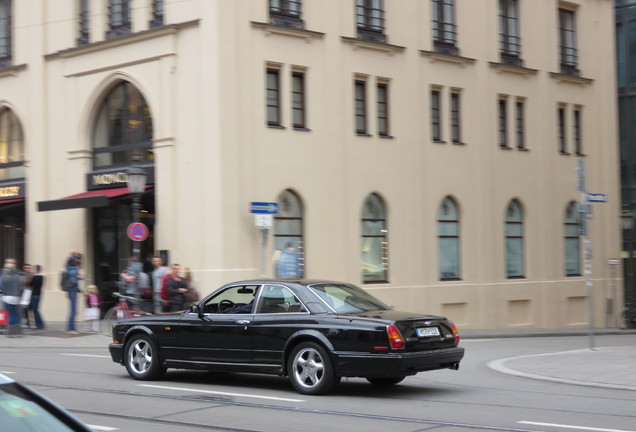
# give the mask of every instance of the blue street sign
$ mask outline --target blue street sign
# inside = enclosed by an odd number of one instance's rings
[[[586,196],[586,201],[589,202],[595,202],[606,203],[607,201],[607,196],[606,194],[592,193],[587,193]]]
[[[279,214],[279,204],[270,202],[250,202],[250,212],[254,214]]]

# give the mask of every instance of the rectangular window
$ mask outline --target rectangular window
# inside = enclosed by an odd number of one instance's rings
[[[360,135],[366,135],[368,131],[367,130],[367,112],[366,103],[367,105],[366,96],[366,82],[361,80],[356,80],[354,86],[355,84],[355,113],[356,133]]]
[[[520,43],[518,19],[518,0],[499,0],[499,16],[500,38],[500,51],[502,63],[521,66],[520,53]]]
[[[358,38],[373,42],[386,42],[386,36],[384,33],[384,19],[383,0],[356,0],[356,22]]]
[[[377,113],[378,131],[378,135],[382,137],[387,137],[390,135],[389,130],[389,105],[388,84],[384,83],[377,83]]]
[[[582,136],[582,109],[575,109],[573,113],[573,118],[574,124],[573,128],[574,148],[577,155],[584,155],[583,149]]]
[[[109,16],[109,29],[107,33],[107,39],[112,39],[112,38],[130,34],[132,27],[132,19],[131,0],[109,0],[108,6]]]
[[[266,98],[267,124],[270,126],[281,126],[281,114],[280,91],[280,72],[278,69],[268,68],[266,72]]]
[[[164,0],[152,0],[152,19],[150,22],[150,28],[155,28],[160,27],[164,25]]]
[[[12,0],[0,0],[0,67],[6,67],[11,66],[12,62]]]
[[[450,96],[450,112],[451,134],[451,139],[454,144],[461,144],[461,127],[460,123],[461,121],[460,98],[460,94],[457,92],[452,92]]]
[[[457,55],[458,51],[456,47],[456,28],[454,14],[454,0],[432,0],[432,14],[433,20],[432,24],[433,36],[433,42],[435,51],[447,54]]]
[[[561,154],[568,154],[567,149],[566,123],[566,112],[565,107],[558,107],[558,140],[559,150]]]
[[[578,54],[576,44],[575,11],[564,9],[559,9],[559,27],[560,49],[560,57],[561,73],[569,75],[578,76],[579,72],[577,68],[578,64]]]
[[[304,23],[301,17],[301,8],[302,2],[299,0],[269,0],[269,11],[270,23],[276,25],[300,29],[304,29]]]
[[[441,98],[440,91],[436,89],[431,91],[431,130],[432,138],[434,142],[442,142],[441,125]]]
[[[508,141],[508,136],[507,113],[507,100],[501,97],[498,101],[498,132],[499,146],[502,148],[510,148]]]
[[[78,27],[78,35],[77,44],[81,46],[90,43],[90,0],[79,0]]]
[[[299,129],[306,129],[305,98],[305,74],[298,71],[292,73],[292,119],[293,127]]]
[[[516,143],[517,149],[526,149],[525,142],[525,112],[524,101],[520,100],[517,100],[516,105]]]

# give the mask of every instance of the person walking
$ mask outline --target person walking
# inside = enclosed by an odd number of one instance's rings
[[[153,268],[152,273],[153,298],[154,304],[154,313],[162,313],[162,300],[161,298],[162,280],[163,277],[168,274],[168,269],[163,266],[163,259],[159,256],[154,256],[152,259],[152,264]]]
[[[171,312],[184,310],[185,306],[185,295],[188,291],[186,280],[180,275],[181,269],[180,264],[173,264],[171,278],[167,282],[167,288],[169,295],[169,311]]]
[[[88,285],[86,289],[86,307],[84,311],[84,330],[88,332],[100,332],[100,309],[99,311],[100,300],[97,287],[96,285]]]
[[[8,323],[8,329],[7,333],[9,337],[22,337],[22,331],[20,325],[20,312],[21,314],[19,303],[21,291],[21,279],[16,267],[16,263],[9,260],[5,260],[3,272],[1,277],[2,281],[3,299],[4,308],[8,311],[9,316]]]
[[[31,327],[30,312],[29,306],[31,301],[32,293],[31,280],[33,276],[32,265],[24,263],[21,275],[21,279],[22,287],[20,304],[21,306],[21,313],[24,319],[24,324],[23,322],[22,327],[27,329]]]
[[[38,329],[44,329],[45,327],[39,308],[40,303],[42,294],[42,289],[44,281],[44,277],[41,272],[43,268],[39,265],[35,265],[35,273],[32,278],[30,283],[32,291],[31,302],[30,300],[29,308],[33,315],[35,326]]]
[[[81,291],[79,287],[79,281],[85,277],[80,272],[81,262],[75,258],[71,258],[68,260],[67,271],[69,276],[70,288],[68,292],[69,304],[69,313],[67,325],[67,332],[70,334],[79,334],[76,328],[75,321],[77,310],[77,296]]]
[[[124,282],[124,295],[140,299],[140,292],[139,279],[142,267],[142,264],[138,262],[135,256],[129,258],[127,267],[120,275],[121,280]],[[127,302],[129,303],[129,308],[133,306],[131,302]]]

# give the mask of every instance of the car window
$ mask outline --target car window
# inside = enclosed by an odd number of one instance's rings
[[[260,285],[242,285],[230,287],[215,295],[209,299],[204,303],[204,313],[250,313],[250,307],[259,289]]]
[[[338,313],[351,313],[378,310],[390,310],[391,307],[364,290],[356,286],[347,284],[329,284],[321,283],[309,285],[309,288]]]
[[[0,385],[0,421],[3,431],[20,432],[45,431],[50,432],[65,432],[83,430],[66,424],[68,421],[61,412],[57,412],[48,404],[44,405],[39,399],[22,390],[17,384]]]
[[[297,312],[305,312],[306,310],[300,301],[292,292],[289,288],[278,285],[265,285],[262,290],[259,299],[256,312],[259,313],[274,313]]]

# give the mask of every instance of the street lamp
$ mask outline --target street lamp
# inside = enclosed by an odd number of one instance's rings
[[[630,210],[623,210],[621,214],[621,220],[625,243],[625,248],[628,255],[626,264],[625,273],[625,323],[627,328],[636,328],[636,293],[634,293],[634,278],[633,245],[634,213]]]
[[[127,184],[129,191],[132,195],[133,204],[132,205],[132,219],[133,223],[138,223],[140,220],[141,205],[140,201],[142,195],[145,190],[147,175],[145,170],[140,166],[139,162],[140,158],[136,153],[132,159],[132,164],[127,171]],[[139,242],[133,240],[133,256],[139,260]]]

